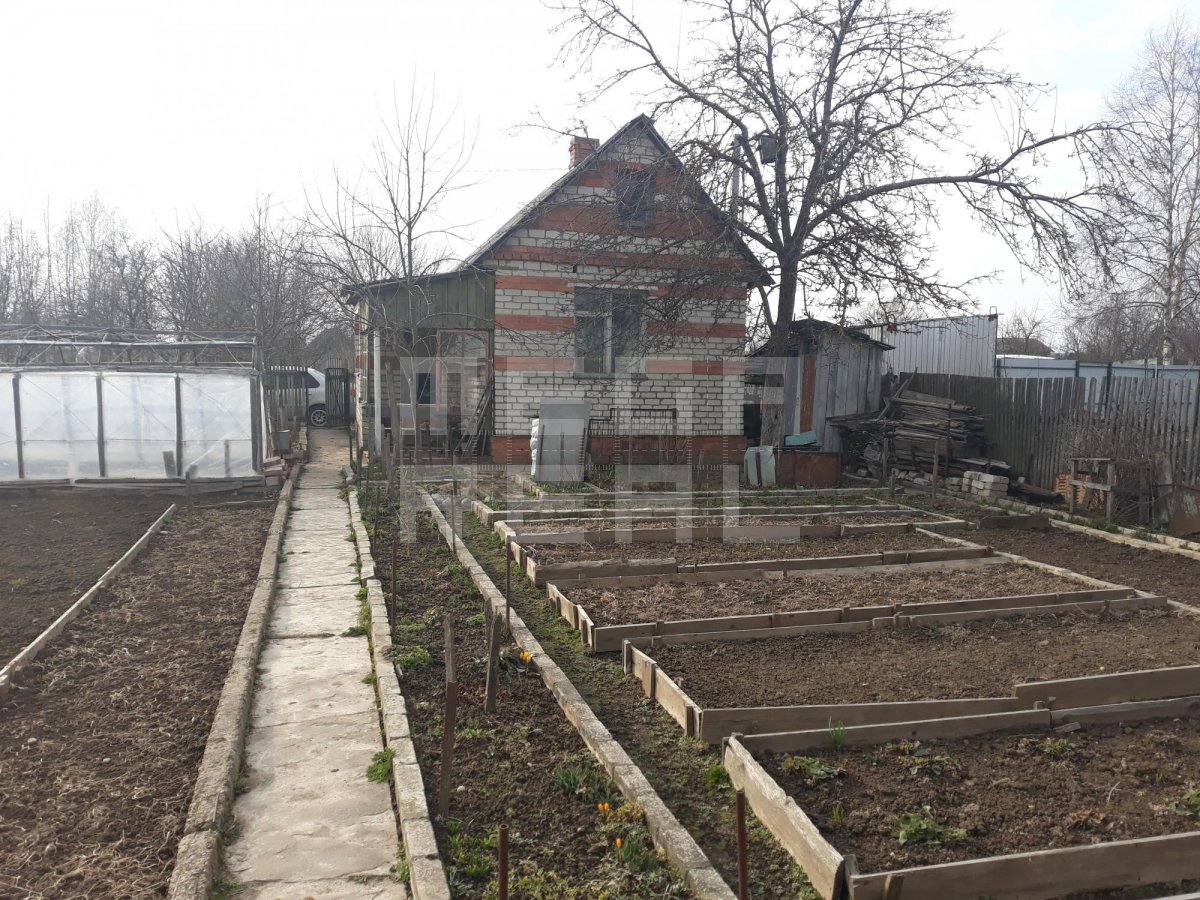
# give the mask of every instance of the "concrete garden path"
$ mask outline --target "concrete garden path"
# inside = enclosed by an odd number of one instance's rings
[[[244,789],[233,805],[238,834],[223,853],[227,875],[238,888],[237,897],[267,900],[404,898],[406,888],[390,879],[399,839],[388,785],[367,781],[366,768],[382,745],[374,689],[362,679],[372,671],[367,637],[342,637],[358,620],[356,553],[350,540],[349,507],[339,496],[340,470],[347,464],[343,431],[313,428],[309,438],[310,458],[297,482],[285,537],[274,609],[260,660],[245,754]]]

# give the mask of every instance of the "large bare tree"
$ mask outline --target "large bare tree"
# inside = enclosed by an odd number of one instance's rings
[[[381,413],[392,406],[409,414],[406,422],[419,446],[422,424],[417,418],[422,382],[438,355],[436,322],[445,327],[445,312],[426,288],[425,277],[451,267],[456,228],[444,218],[447,199],[468,185],[465,174],[474,143],[454,109],[440,103],[435,93],[414,87],[403,106],[398,104],[391,119],[384,122],[367,160],[356,171],[335,170],[331,188],[310,190],[307,201],[305,254],[310,271],[324,284],[329,295],[340,299],[348,288],[354,300],[367,299],[372,314],[353,324],[386,349],[399,369],[377,380],[386,395],[373,398]]]
[[[693,22],[695,55],[686,61],[677,51],[676,34],[661,42],[637,14],[632,0],[557,0],[563,15],[564,55],[589,73],[605,73],[583,99],[591,100],[622,85],[646,92],[654,116],[669,127],[679,154],[716,197],[725,197],[735,228],[771,270],[777,282],[772,295],[760,294],[772,358],[785,355],[789,326],[799,308],[832,307],[840,318],[859,303],[897,299],[959,309],[967,300],[966,285],[945,279],[934,264],[931,232],[942,199],[958,200],[1031,266],[1068,266],[1081,228],[1090,221],[1087,189],[1054,192],[1039,185],[1035,169],[1052,149],[1070,150],[1095,132],[1094,126],[1063,132],[1036,132],[1029,113],[1039,90],[992,62],[993,46],[967,44],[955,33],[951,13],[894,6],[881,0],[678,0],[683,14]],[[968,122],[978,110],[995,105],[1006,112],[1007,134],[988,146],[975,145]],[[779,440],[781,397],[769,378],[764,400],[764,443]]]
[[[1094,143],[1087,157],[1104,192],[1110,215],[1104,220],[1103,241],[1090,266],[1091,277],[1075,301],[1084,312],[1115,320],[1134,309],[1145,310],[1158,325],[1159,345],[1153,351],[1165,365],[1175,362],[1186,321],[1200,298],[1200,34],[1179,15],[1164,28],[1150,34],[1135,71],[1109,96],[1109,115],[1119,126]]]

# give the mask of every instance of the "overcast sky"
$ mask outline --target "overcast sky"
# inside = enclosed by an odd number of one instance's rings
[[[560,128],[579,122],[601,139],[641,110],[632,98],[613,96],[596,108],[578,108],[568,70],[554,64],[561,37],[551,33],[558,17],[536,0],[266,0],[0,0],[0,216],[11,213],[36,222],[94,194],[120,211],[135,230],[147,234],[194,214],[217,226],[234,227],[247,216],[257,196],[269,194],[283,204],[299,205],[306,187],[327,183],[334,166],[350,170],[366,157],[382,122],[416,82],[434,88],[477,136],[469,170],[473,184],[445,213],[470,242],[483,238],[566,167],[567,148],[562,137],[526,125],[538,111]],[[999,35],[1004,63],[1030,80],[1048,83],[1058,92],[1045,106],[1063,127],[1100,117],[1107,89],[1132,68],[1147,30],[1164,23],[1176,8],[1200,19],[1200,0],[1003,0],[942,0],[958,12],[960,31],[977,41]],[[941,224],[940,259],[947,274],[962,277],[997,268],[1002,277],[976,291],[980,307],[1057,306],[1056,288],[1021,272],[1000,245],[985,237],[963,216],[948,209]],[[671,0],[639,0],[640,8],[668,30],[674,14]]]

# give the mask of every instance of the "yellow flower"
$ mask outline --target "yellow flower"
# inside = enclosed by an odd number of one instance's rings
[[[521,662],[528,664],[532,659],[532,654],[524,650],[520,655]]]
[[[599,812],[603,812],[604,810],[604,804],[602,803],[598,803],[597,808]]]
[[[621,837],[617,837],[615,843],[617,849],[619,850],[623,847],[623,842]]]

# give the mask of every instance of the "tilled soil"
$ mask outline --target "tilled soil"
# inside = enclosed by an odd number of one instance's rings
[[[651,653],[662,669],[703,707],[726,707],[944,699],[1011,695],[1016,683],[1200,663],[1200,619],[1164,610],[1141,610],[981,620],[932,628],[882,629],[853,633],[823,633],[741,642],[708,642],[660,647]]]
[[[465,571],[458,567],[425,516],[421,516],[419,542],[403,541],[397,544],[398,611],[393,632],[396,656],[404,670],[401,682],[430,810],[436,809],[440,773],[445,687],[444,612],[453,615],[456,670],[460,692],[452,794],[448,819],[434,819],[439,847],[457,898],[495,896],[495,828],[504,823],[510,828],[513,897],[607,897],[618,900],[655,896],[685,897],[678,874],[653,861],[646,872],[624,863],[613,845],[618,836],[629,854],[638,846],[654,857],[639,812],[626,808],[617,788],[608,780],[534,668],[520,659],[506,635],[497,694],[497,712],[485,712],[487,633],[482,612],[484,603]],[[376,547],[389,547],[395,521],[383,515],[374,531]],[[388,592],[390,567],[379,554]]]
[[[514,524],[514,529],[519,533],[550,533],[575,531],[620,530],[637,530],[678,527],[686,534],[686,528],[705,527],[824,525],[833,524],[877,524],[901,522],[919,522],[933,519],[928,514],[903,511],[873,513],[832,515],[781,516],[774,518],[735,515],[723,516],[710,516],[687,518],[680,522],[675,518],[639,519],[624,522],[615,527],[611,524],[594,521],[543,521]]]
[[[935,537],[913,533],[874,534],[868,533],[837,538],[808,536],[780,542],[725,542],[721,541],[617,543],[613,544],[577,543],[533,544],[526,547],[526,552],[539,562],[552,563],[567,563],[573,561],[649,559],[674,559],[685,565],[725,561],[740,561],[837,556],[947,547],[946,543]]]
[[[511,588],[514,605],[538,639],[657,790],[661,798],[692,835],[729,884],[736,883],[735,797],[720,763],[719,749],[682,736],[677,724],[655,702],[644,697],[640,686],[627,677],[616,658],[586,653],[577,634],[545,601],[545,592],[523,579],[513,579]],[[750,892],[756,900],[812,900],[815,896],[797,866],[768,830],[752,818],[749,829]],[[504,582],[503,552],[490,530],[466,515],[462,535],[480,564],[497,584]]]
[[[1082,534],[1055,529],[1042,533],[1034,533],[996,529],[972,532],[965,536],[972,541],[1036,560],[1070,568],[1096,578],[1111,580],[1189,604],[1200,605],[1200,561],[1174,553],[1133,547]]]
[[[567,597],[583,606],[596,624],[604,625],[857,606],[867,606],[1086,590],[1085,584],[1015,563],[1005,563],[971,567],[936,567],[865,574],[834,576],[822,576],[815,573],[790,573],[782,580],[731,580],[727,582],[688,583],[668,582],[642,588],[568,588]]]
[[[171,503],[172,499],[147,493],[73,489],[56,491],[42,490],[32,494],[0,494],[0,633],[0,668],[19,653],[117,561]]]
[[[782,755],[763,755],[763,764],[841,852],[856,854],[860,871],[869,872],[1198,830],[1200,810],[1180,804],[1188,790],[1194,788],[1200,761],[1200,720],[1179,719],[1144,722],[1129,726],[1092,726],[1068,735],[1013,733],[950,741],[904,742],[844,751],[816,750],[806,759],[818,759],[841,773],[817,779],[803,775],[803,766]],[[898,839],[901,816],[923,814],[945,828],[966,831],[942,834],[940,843]]]
[[[0,704],[0,896],[19,898],[121,898],[161,896],[165,891],[211,721],[241,629],[273,509],[206,510],[183,515],[165,528],[127,571],[20,676],[17,688]],[[68,542],[60,547],[62,558],[72,553]]]

